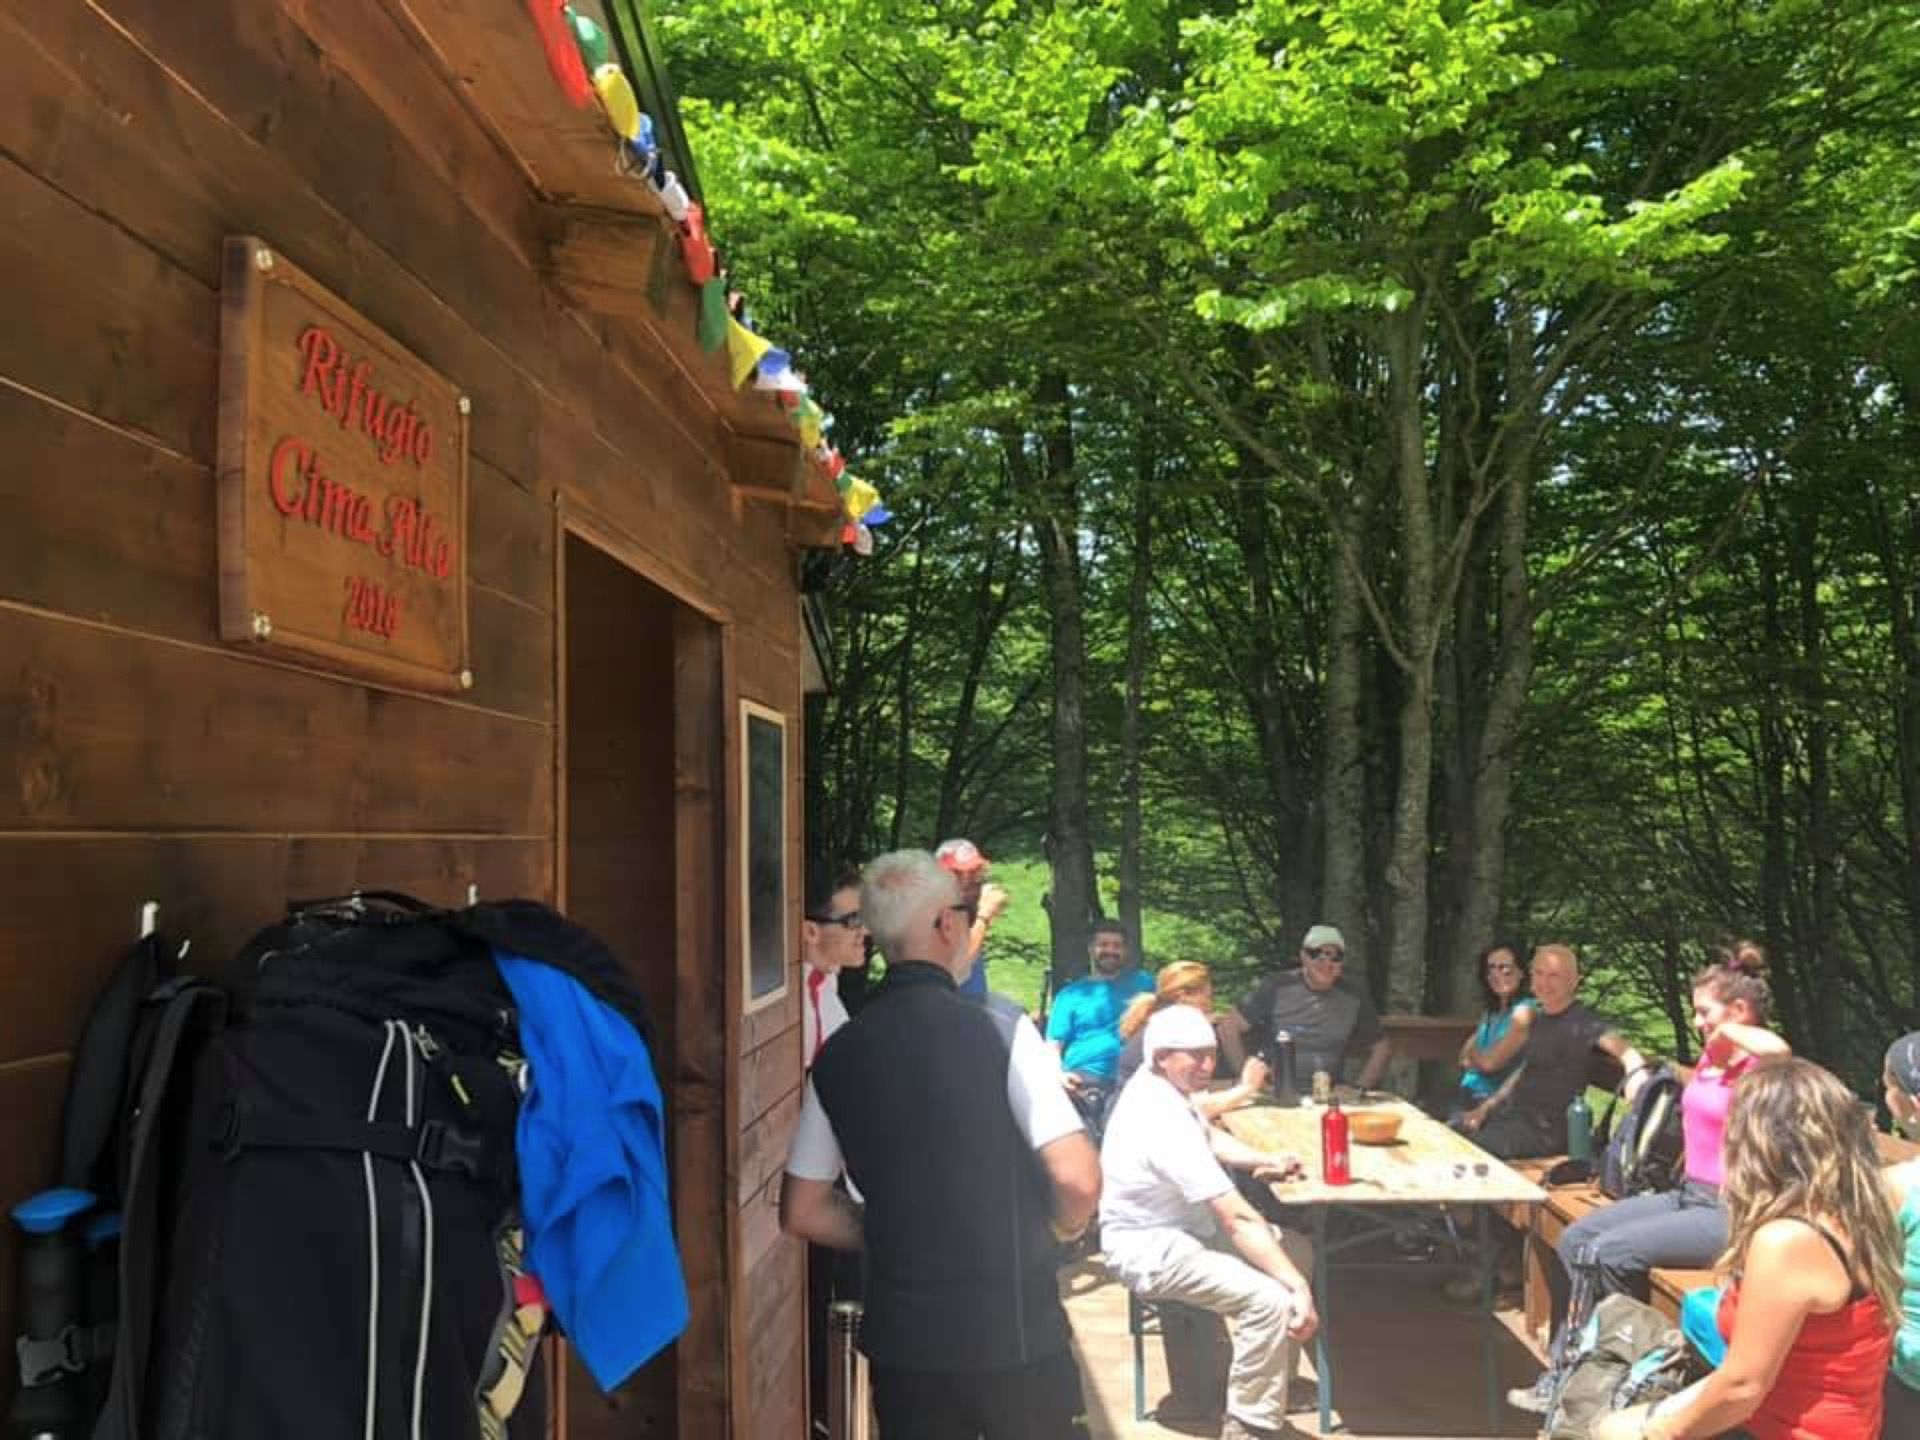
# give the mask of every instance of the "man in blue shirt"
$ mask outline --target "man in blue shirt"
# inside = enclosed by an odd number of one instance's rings
[[[1104,1091],[1113,1084],[1122,1043],[1118,1027],[1121,1016],[1134,996],[1153,993],[1153,981],[1133,961],[1126,932],[1116,921],[1096,921],[1089,945],[1090,974],[1065,986],[1055,995],[1048,1018],[1046,1036],[1061,1060],[1065,1084],[1078,1097],[1088,1090]]]

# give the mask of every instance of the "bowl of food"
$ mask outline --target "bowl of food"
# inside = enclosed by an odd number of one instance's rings
[[[1397,1141],[1403,1117],[1393,1110],[1358,1110],[1347,1112],[1350,1138],[1356,1143],[1371,1145],[1387,1145]]]

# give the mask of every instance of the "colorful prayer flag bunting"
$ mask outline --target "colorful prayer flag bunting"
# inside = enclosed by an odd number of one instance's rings
[[[879,505],[880,497],[876,489],[869,483],[849,476],[848,482],[842,494],[843,509],[848,519],[858,521],[870,510]]]
[[[564,17],[585,70],[590,74],[613,61],[609,39],[606,33],[592,17],[579,13],[569,5],[564,8]]]

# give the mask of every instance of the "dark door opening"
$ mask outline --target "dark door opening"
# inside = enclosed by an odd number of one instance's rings
[[[709,1017],[681,1014],[681,983],[684,886],[708,884],[699,846],[687,851],[676,781],[687,737],[676,737],[676,679],[693,655],[676,666],[676,652],[710,626],[664,591],[595,546],[569,535],[565,551],[565,814],[564,857],[566,905],[572,917],[604,938],[637,979],[655,1024],[655,1064],[666,1100],[671,1178],[676,1212],[683,1217],[707,1177],[682,1172],[688,1158],[680,1123],[691,1098],[679,1083],[683,1021],[704,1027]],[[651,1440],[684,1434],[680,1395],[686,1338],[651,1361],[612,1396],[603,1396],[576,1357],[567,1365],[565,1420],[567,1440]],[[688,1249],[714,1240],[680,1225],[680,1245],[690,1284],[701,1269]]]

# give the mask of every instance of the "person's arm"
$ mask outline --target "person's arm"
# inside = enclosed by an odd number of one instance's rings
[[[863,1246],[863,1228],[860,1208],[832,1182],[801,1178],[789,1172],[783,1176],[779,1207],[781,1228],[786,1232],[816,1244],[839,1250],[860,1250]]]
[[[1359,1089],[1370,1090],[1376,1087],[1384,1073],[1393,1053],[1393,1045],[1390,1037],[1383,1033],[1372,1045],[1357,1081]]]
[[[1521,1055],[1528,1041],[1534,1014],[1532,1006],[1520,1005],[1514,1008],[1508,1027],[1498,1040],[1483,1049],[1477,1044],[1477,1034],[1470,1036],[1463,1054],[1463,1068],[1471,1068],[1487,1074],[1497,1073]]]
[[[1785,1038],[1762,1026],[1729,1022],[1721,1025],[1705,1048],[1705,1058],[1722,1065],[1733,1058],[1735,1052],[1742,1052],[1757,1060],[1790,1056],[1792,1052],[1790,1044]]]
[[[1494,1094],[1462,1116],[1461,1125],[1470,1134],[1478,1132],[1495,1111],[1507,1103],[1525,1068],[1523,1064],[1513,1071]]]
[[[1229,1189],[1208,1202],[1225,1236],[1248,1263],[1270,1276],[1293,1294],[1294,1323],[1289,1327],[1288,1334],[1297,1340],[1309,1339],[1318,1327],[1318,1321],[1310,1285],[1284,1253],[1270,1226],[1236,1190]]]
[[[1303,1165],[1299,1157],[1290,1154],[1260,1150],[1242,1141],[1220,1127],[1208,1126],[1208,1138],[1213,1154],[1223,1165],[1260,1174],[1270,1171],[1277,1177],[1303,1170]]]
[[[1009,898],[1005,888],[995,883],[989,882],[982,887],[978,908],[970,928],[967,956],[970,965],[976,963],[995,921],[1004,910]]]
[[[1055,999],[1048,1015],[1046,1037],[1048,1045],[1055,1058],[1062,1082],[1070,1092],[1077,1094],[1084,1088],[1084,1080],[1065,1066],[1065,1047],[1073,1038],[1076,1022],[1073,1002],[1068,990],[1063,990]]]
[[[859,1206],[835,1187],[845,1165],[831,1122],[811,1078],[805,1086],[801,1113],[791,1139],[779,1204],[781,1227],[788,1233],[831,1248],[853,1250],[862,1248],[863,1240]]]
[[[1829,1285],[1836,1261],[1827,1246],[1810,1227],[1797,1221],[1779,1220],[1762,1225],[1748,1245],[1739,1294],[1738,1316],[1725,1360],[1708,1378],[1651,1415],[1642,1433],[1650,1440],[1700,1440],[1725,1433],[1751,1418],[1772,1387],[1824,1283]]]
[[[1101,1175],[1097,1152],[1085,1132],[1075,1132],[1052,1141],[1036,1151],[1052,1189],[1052,1217],[1056,1235],[1063,1240],[1072,1240],[1084,1233],[1096,1210],[1101,1187]]]
[[[1266,1088],[1271,1078],[1270,1068],[1264,1060],[1257,1056],[1248,1058],[1241,1068],[1238,1081],[1232,1086],[1223,1090],[1203,1092],[1193,1097],[1194,1108],[1209,1121],[1251,1102]]]
[[[1594,1041],[1596,1048],[1614,1058],[1622,1068],[1624,1078],[1623,1091],[1625,1098],[1631,1100],[1645,1082],[1651,1067],[1645,1057],[1617,1031],[1607,1030]]]
[[[1243,1071],[1248,1061],[1244,1038],[1250,1030],[1249,1022],[1238,1008],[1229,1010],[1216,1021],[1216,1030],[1221,1051],[1235,1071]]]
[[[1059,1068],[1031,1022],[1022,1017],[1014,1022],[1009,1053],[1006,1088],[1009,1107],[1017,1127],[1037,1156],[1051,1186],[1055,1231],[1067,1239],[1084,1231],[1098,1202],[1101,1178],[1097,1152],[1061,1082]]]

